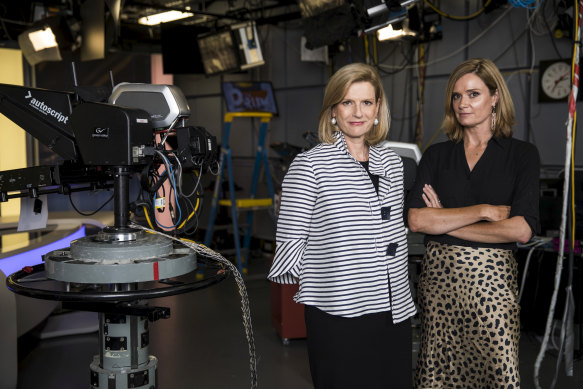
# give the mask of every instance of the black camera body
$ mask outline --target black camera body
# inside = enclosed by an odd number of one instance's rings
[[[102,103],[83,103],[74,108],[71,117],[71,122],[80,154],[85,165],[122,166],[133,166],[146,164],[146,149],[154,147],[152,126],[147,112],[143,110],[124,107]]]

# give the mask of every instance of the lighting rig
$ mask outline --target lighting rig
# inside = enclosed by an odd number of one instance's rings
[[[34,298],[61,301],[66,308],[99,312],[99,353],[90,365],[91,375],[91,388],[133,388],[152,389],[157,387],[157,359],[148,352],[149,337],[148,322],[170,317],[170,308],[150,306],[146,300],[189,292],[221,282],[234,269],[226,262],[208,261],[195,244],[185,245],[177,242],[177,238],[144,231],[143,227],[130,220],[129,182],[132,176],[138,173],[150,203],[156,202],[155,192],[168,180],[175,194],[180,191],[176,184],[180,175],[189,169],[198,169],[198,177],[208,169],[216,169],[216,139],[203,128],[185,126],[190,111],[185,97],[177,87],[169,85],[130,84],[123,83],[116,86],[106,102],[86,101],[77,93],[0,84],[0,112],[65,160],[54,166],[40,166],[0,172],[0,200],[54,193],[67,194],[78,191],[113,188],[114,210],[114,225],[104,228],[95,235],[85,237],[72,242],[70,247],[50,252],[43,257],[44,263],[16,272],[7,278],[7,287],[15,293]],[[207,261],[209,275],[201,279],[191,276],[199,263]],[[251,329],[246,327],[251,354],[254,349]],[[175,229],[189,216],[179,217],[174,213]],[[176,147],[171,149],[165,145],[169,138],[176,138]],[[240,294],[246,299],[244,286],[240,280]],[[191,215],[200,210],[192,206]],[[194,190],[190,199],[198,195]],[[201,199],[193,199],[198,206]]]
[[[417,10],[416,5],[420,0],[323,0],[315,1],[305,0],[299,0],[300,7],[306,42],[305,47],[311,50],[328,45],[338,45],[351,37],[365,35],[380,31],[385,28],[389,28],[401,31],[404,24],[409,25],[411,16],[416,17]],[[409,31],[404,31],[395,36],[408,36],[415,35],[413,29],[419,26],[408,26]]]

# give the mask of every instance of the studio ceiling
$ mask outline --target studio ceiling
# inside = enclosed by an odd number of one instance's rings
[[[283,21],[299,19],[300,15],[297,0],[285,0],[281,1],[267,0],[236,1],[216,0],[212,1],[196,0],[48,0],[41,1],[21,0],[7,0],[0,3],[0,41],[7,42],[15,42],[20,33],[32,26],[34,22],[40,18],[39,13],[45,11],[45,16],[58,13],[74,16],[82,23],[81,12],[83,7],[92,2],[104,2],[106,22],[112,41],[113,46],[118,45],[129,49],[133,46],[156,46],[159,42],[159,26],[151,27],[138,24],[138,18],[169,10],[187,11],[195,13],[194,17],[178,22],[184,24],[204,24],[208,26],[217,26],[226,25],[248,20],[254,20],[259,24],[276,24]],[[115,18],[115,9],[119,9],[119,19]]]

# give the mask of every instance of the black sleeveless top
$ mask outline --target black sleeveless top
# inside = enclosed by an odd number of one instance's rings
[[[359,161],[361,165],[362,165],[369,175],[370,178],[374,186],[377,193],[378,195],[379,187],[379,176],[371,174],[369,171],[369,161]]]

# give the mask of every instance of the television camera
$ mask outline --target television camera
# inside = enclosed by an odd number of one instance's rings
[[[176,176],[181,178],[182,169],[198,169],[198,178],[206,168],[216,165],[216,139],[203,128],[184,125],[190,113],[186,98],[176,86],[122,83],[114,87],[107,103],[82,100],[79,93],[56,91],[0,84],[0,111],[64,160],[56,166],[40,166],[3,172],[0,176],[0,202],[14,197],[37,196],[44,193],[59,193],[68,194],[72,191],[88,190],[107,187],[119,174],[123,183],[128,173],[141,172],[143,190],[153,194],[164,182],[173,180],[170,171],[158,177],[155,171],[156,165],[163,165],[167,168],[177,167]],[[169,148],[165,142],[175,137],[175,148]],[[116,227],[121,228],[127,224],[125,220],[116,220]],[[125,196],[128,188],[121,188],[115,194]],[[154,181],[155,188],[147,187],[147,183]],[[121,212],[115,212],[115,216],[123,218]],[[119,205],[125,205],[125,199]]]
[[[157,359],[148,353],[148,322],[171,316],[168,308],[148,306],[144,300],[188,292],[212,285],[224,279],[229,271],[219,271],[207,277],[182,280],[178,278],[192,273],[200,260],[193,248],[182,245],[164,235],[147,233],[130,221],[130,177],[135,174],[140,175],[142,197],[133,210],[142,207],[156,220],[155,204],[161,202],[158,193],[168,187],[164,195],[167,200],[173,192],[174,203],[168,200],[166,206],[171,208],[172,226],[151,225],[151,229],[178,232],[200,211],[201,195],[196,185],[190,194],[183,193],[181,183],[183,174],[191,171],[196,182],[207,168],[212,171],[217,163],[216,139],[203,128],[185,125],[190,112],[185,96],[176,86],[122,83],[115,86],[107,99],[90,99],[81,89],[69,92],[0,84],[0,111],[60,157],[63,161],[51,166],[38,166],[0,172],[0,200],[54,193],[68,194],[79,191],[113,188],[114,225],[102,229],[97,234],[73,241],[70,247],[49,252],[43,258],[45,263],[16,272],[7,278],[7,287],[15,293],[35,298],[61,301],[67,308],[99,312],[99,338],[100,352],[90,365],[92,388],[155,388]],[[185,206],[188,212],[179,212]],[[32,278],[39,282],[26,282]]]

